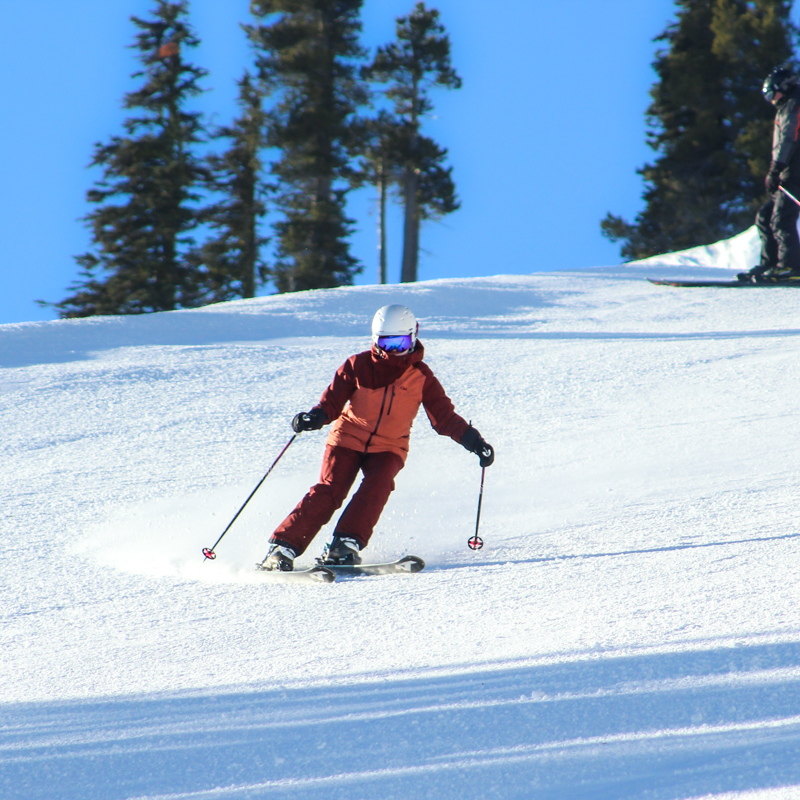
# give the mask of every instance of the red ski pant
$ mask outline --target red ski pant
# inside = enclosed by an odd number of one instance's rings
[[[316,535],[344,502],[360,470],[363,474],[362,482],[338,521],[335,530],[336,535],[355,538],[363,548],[368,544],[375,526],[391,493],[395,489],[394,479],[405,463],[396,453],[382,452],[366,454],[340,446],[326,446],[319,482],[314,485],[272,535],[271,541],[289,545],[298,555],[302,554]]]

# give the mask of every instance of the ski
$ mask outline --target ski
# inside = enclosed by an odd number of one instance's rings
[[[405,574],[417,573],[424,569],[426,563],[418,556],[408,555],[396,561],[383,563],[351,565],[324,565],[324,569],[330,570],[338,576]]]
[[[654,279],[648,278],[647,280],[654,285],[678,287],[709,287],[732,288],[754,288],[777,287],[800,287],[800,281],[796,280],[757,283],[734,280],[728,281],[702,280],[682,280]]]
[[[327,567],[319,565],[304,569],[290,571],[268,570],[263,567],[259,562],[256,566],[257,571],[261,572],[264,576],[281,583],[332,583],[336,577],[335,573]]]

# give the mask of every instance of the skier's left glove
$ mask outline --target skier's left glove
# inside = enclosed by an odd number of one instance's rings
[[[781,172],[788,166],[782,162],[778,161],[772,163],[765,180],[765,188],[769,194],[774,194],[780,188],[781,182]]]
[[[460,442],[461,445],[470,452],[477,454],[479,457],[481,467],[488,467],[494,462],[494,449],[481,436],[477,430],[470,425],[462,436]]]
[[[324,411],[319,407],[315,407],[309,411],[298,414],[292,419],[292,428],[297,434],[304,431],[317,430],[321,429],[327,421],[327,417]]]

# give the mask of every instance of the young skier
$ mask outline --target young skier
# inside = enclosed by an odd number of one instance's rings
[[[368,545],[374,528],[395,485],[393,480],[403,467],[408,452],[410,428],[421,404],[435,431],[451,438],[479,457],[482,468],[491,465],[494,459],[494,449],[459,415],[430,368],[423,362],[424,348],[417,336],[419,326],[412,312],[402,305],[389,305],[377,310],[372,323],[372,349],[350,357],[338,370],[316,406],[293,417],[292,428],[297,432],[315,430],[333,422],[326,444],[320,478],[271,536],[269,551],[261,566],[269,570],[292,571],[294,559],[304,552],[317,533],[343,503],[360,470],[363,474],[362,482],[337,523],[333,537],[322,554],[325,564],[361,564],[360,551]]]
[[[777,108],[773,133],[771,164],[764,184],[770,197],[757,213],[756,224],[761,240],[761,259],[759,264],[748,272],[739,274],[739,280],[749,282],[778,282],[800,279],[800,240],[797,229],[800,195],[800,88],[797,77],[786,68],[775,68],[764,81],[762,92],[765,98]]]

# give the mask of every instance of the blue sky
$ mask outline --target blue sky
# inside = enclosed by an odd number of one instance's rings
[[[423,226],[419,279],[508,274],[619,263],[619,247],[601,237],[599,223],[608,210],[632,219],[641,207],[642,182],[635,170],[653,155],[645,143],[645,113],[654,76],[651,65],[658,45],[652,41],[675,18],[674,0],[574,0],[568,4],[532,0],[500,0],[490,6],[476,0],[441,0],[427,4],[439,9],[452,41],[453,64],[463,79],[462,90],[434,92],[435,116],[425,122],[425,131],[448,149],[462,208],[441,222]],[[135,34],[130,15],[147,16],[152,0],[35,0],[6,4],[0,39],[0,104],[5,122],[0,129],[2,280],[0,323],[56,318],[52,310],[39,308],[34,300],[60,301],[79,272],[73,257],[87,250],[91,240],[80,218],[89,210],[84,196],[99,174],[87,169],[95,143],[121,131],[123,94],[137,85],[129,78],[138,66],[129,47]],[[238,23],[249,21],[249,0],[193,0],[190,21],[203,44],[192,53],[193,62],[209,70],[205,93],[195,104],[221,125],[235,114],[235,81],[250,62],[250,52]],[[356,283],[377,283],[375,197],[368,189],[351,194],[350,211],[359,228],[352,238],[352,252],[365,266]],[[370,49],[393,38],[396,17],[410,12],[414,0],[365,0],[363,41]],[[398,281],[400,265],[400,209],[395,207],[389,230],[389,281]]]

